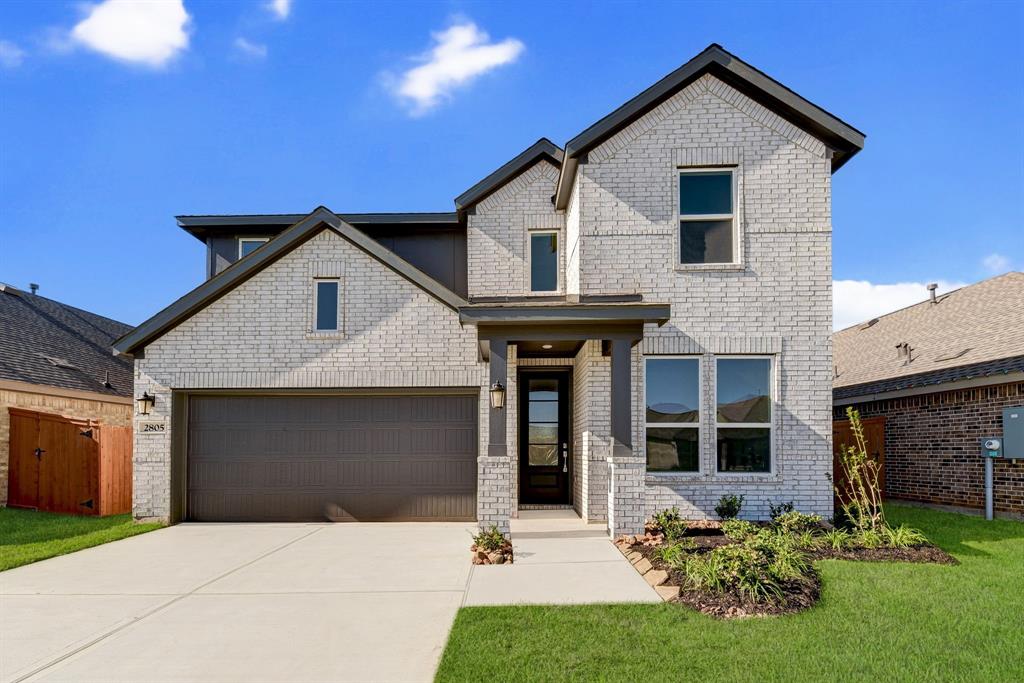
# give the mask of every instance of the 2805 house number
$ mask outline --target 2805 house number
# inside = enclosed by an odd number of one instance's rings
[[[139,434],[147,434],[166,433],[166,423],[162,422],[151,421],[147,422],[139,422]]]

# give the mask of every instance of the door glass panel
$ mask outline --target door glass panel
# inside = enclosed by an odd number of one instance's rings
[[[529,464],[533,466],[553,466],[558,464],[557,446],[553,444],[551,445],[535,445],[531,444],[528,448],[528,452]]]
[[[557,422],[558,405],[557,401],[544,402],[540,401],[530,401],[528,420],[531,422]]]
[[[557,401],[558,397],[558,385],[556,379],[528,379],[529,387],[529,399],[532,401],[538,400]]]
[[[558,427],[557,423],[529,423],[529,444],[555,444],[558,440]]]

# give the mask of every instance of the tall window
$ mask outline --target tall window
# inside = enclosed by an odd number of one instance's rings
[[[646,448],[647,470],[655,472],[699,472],[700,432],[700,362],[697,358],[677,358],[647,358],[645,370],[646,418]]]
[[[772,397],[771,386],[772,362],[770,358],[760,357],[741,358],[717,358],[717,404],[716,409],[717,467],[719,472],[771,472],[772,428]]]
[[[239,238],[239,258],[243,258],[268,242],[270,238]]]
[[[735,263],[734,194],[734,174],[732,169],[701,170],[679,170],[679,228],[680,264]]]
[[[314,296],[314,330],[320,332],[338,330],[339,288],[339,281],[335,279],[319,279],[315,281]]]
[[[531,232],[529,237],[530,281],[530,291],[536,293],[558,292],[558,232]]]

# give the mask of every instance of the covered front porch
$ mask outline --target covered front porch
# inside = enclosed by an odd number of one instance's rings
[[[488,361],[491,396],[487,424],[487,452],[481,456],[478,492],[478,515],[481,525],[495,524],[507,534],[510,520],[519,516],[520,510],[571,509],[585,522],[603,527],[612,535],[641,531],[645,519],[643,453],[634,451],[632,424],[636,345],[642,340],[645,324],[663,324],[669,318],[669,306],[632,301],[608,303],[562,303],[512,302],[496,304],[475,304],[460,310],[463,321],[476,324],[482,360]]]

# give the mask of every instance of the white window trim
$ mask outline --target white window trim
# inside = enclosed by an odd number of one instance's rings
[[[724,164],[708,166],[674,166],[674,196],[673,200],[675,217],[673,261],[674,269],[686,271],[717,270],[743,270],[742,255],[743,251],[741,223],[740,168],[738,164]],[[732,224],[732,260],[728,262],[700,263],[681,263],[681,222],[697,221],[731,220]],[[731,174],[732,214],[683,214],[680,202],[680,179],[683,174],[710,173],[727,172]]]
[[[527,231],[527,242],[526,249],[527,255],[526,268],[527,287],[530,295],[554,295],[562,293],[563,283],[563,277],[561,261],[564,240],[559,229],[532,229]],[[556,239],[556,290],[534,290],[532,280],[532,238],[538,235],[555,235]]]
[[[243,258],[243,244],[247,242],[253,242],[263,244],[269,242],[270,238],[268,237],[238,237],[238,259]]]
[[[713,400],[714,409],[711,417],[713,428],[712,434],[713,454],[712,466],[716,476],[727,478],[745,478],[753,477],[767,478],[776,476],[777,465],[776,460],[776,419],[778,407],[776,374],[776,356],[772,354],[727,354],[729,355],[714,355],[715,374]],[[767,359],[769,363],[769,394],[771,409],[768,423],[719,423],[717,415],[718,390],[718,361],[732,359]],[[717,437],[719,428],[760,428],[769,428],[769,469],[765,471],[751,472],[732,472],[719,470],[718,463]]]
[[[315,334],[326,335],[339,334],[342,330],[342,313],[341,308],[342,290],[341,279],[336,277],[325,277],[323,278],[314,278],[313,283],[313,300],[311,326],[311,331]],[[317,328],[317,315],[319,304],[319,283],[333,282],[337,284],[337,291],[335,304],[337,325],[333,328]]]
[[[649,477],[680,478],[696,478],[704,476],[704,423],[705,419],[704,364],[704,356],[695,354],[653,354],[642,356],[642,392],[643,428],[642,434],[644,454],[645,475]],[[647,384],[647,359],[692,360],[697,360],[698,394],[698,422],[676,423],[649,423],[646,416],[647,404],[646,388]],[[675,471],[647,470],[646,435],[647,427],[662,427],[693,428],[697,430],[698,457],[698,469],[694,471]]]

